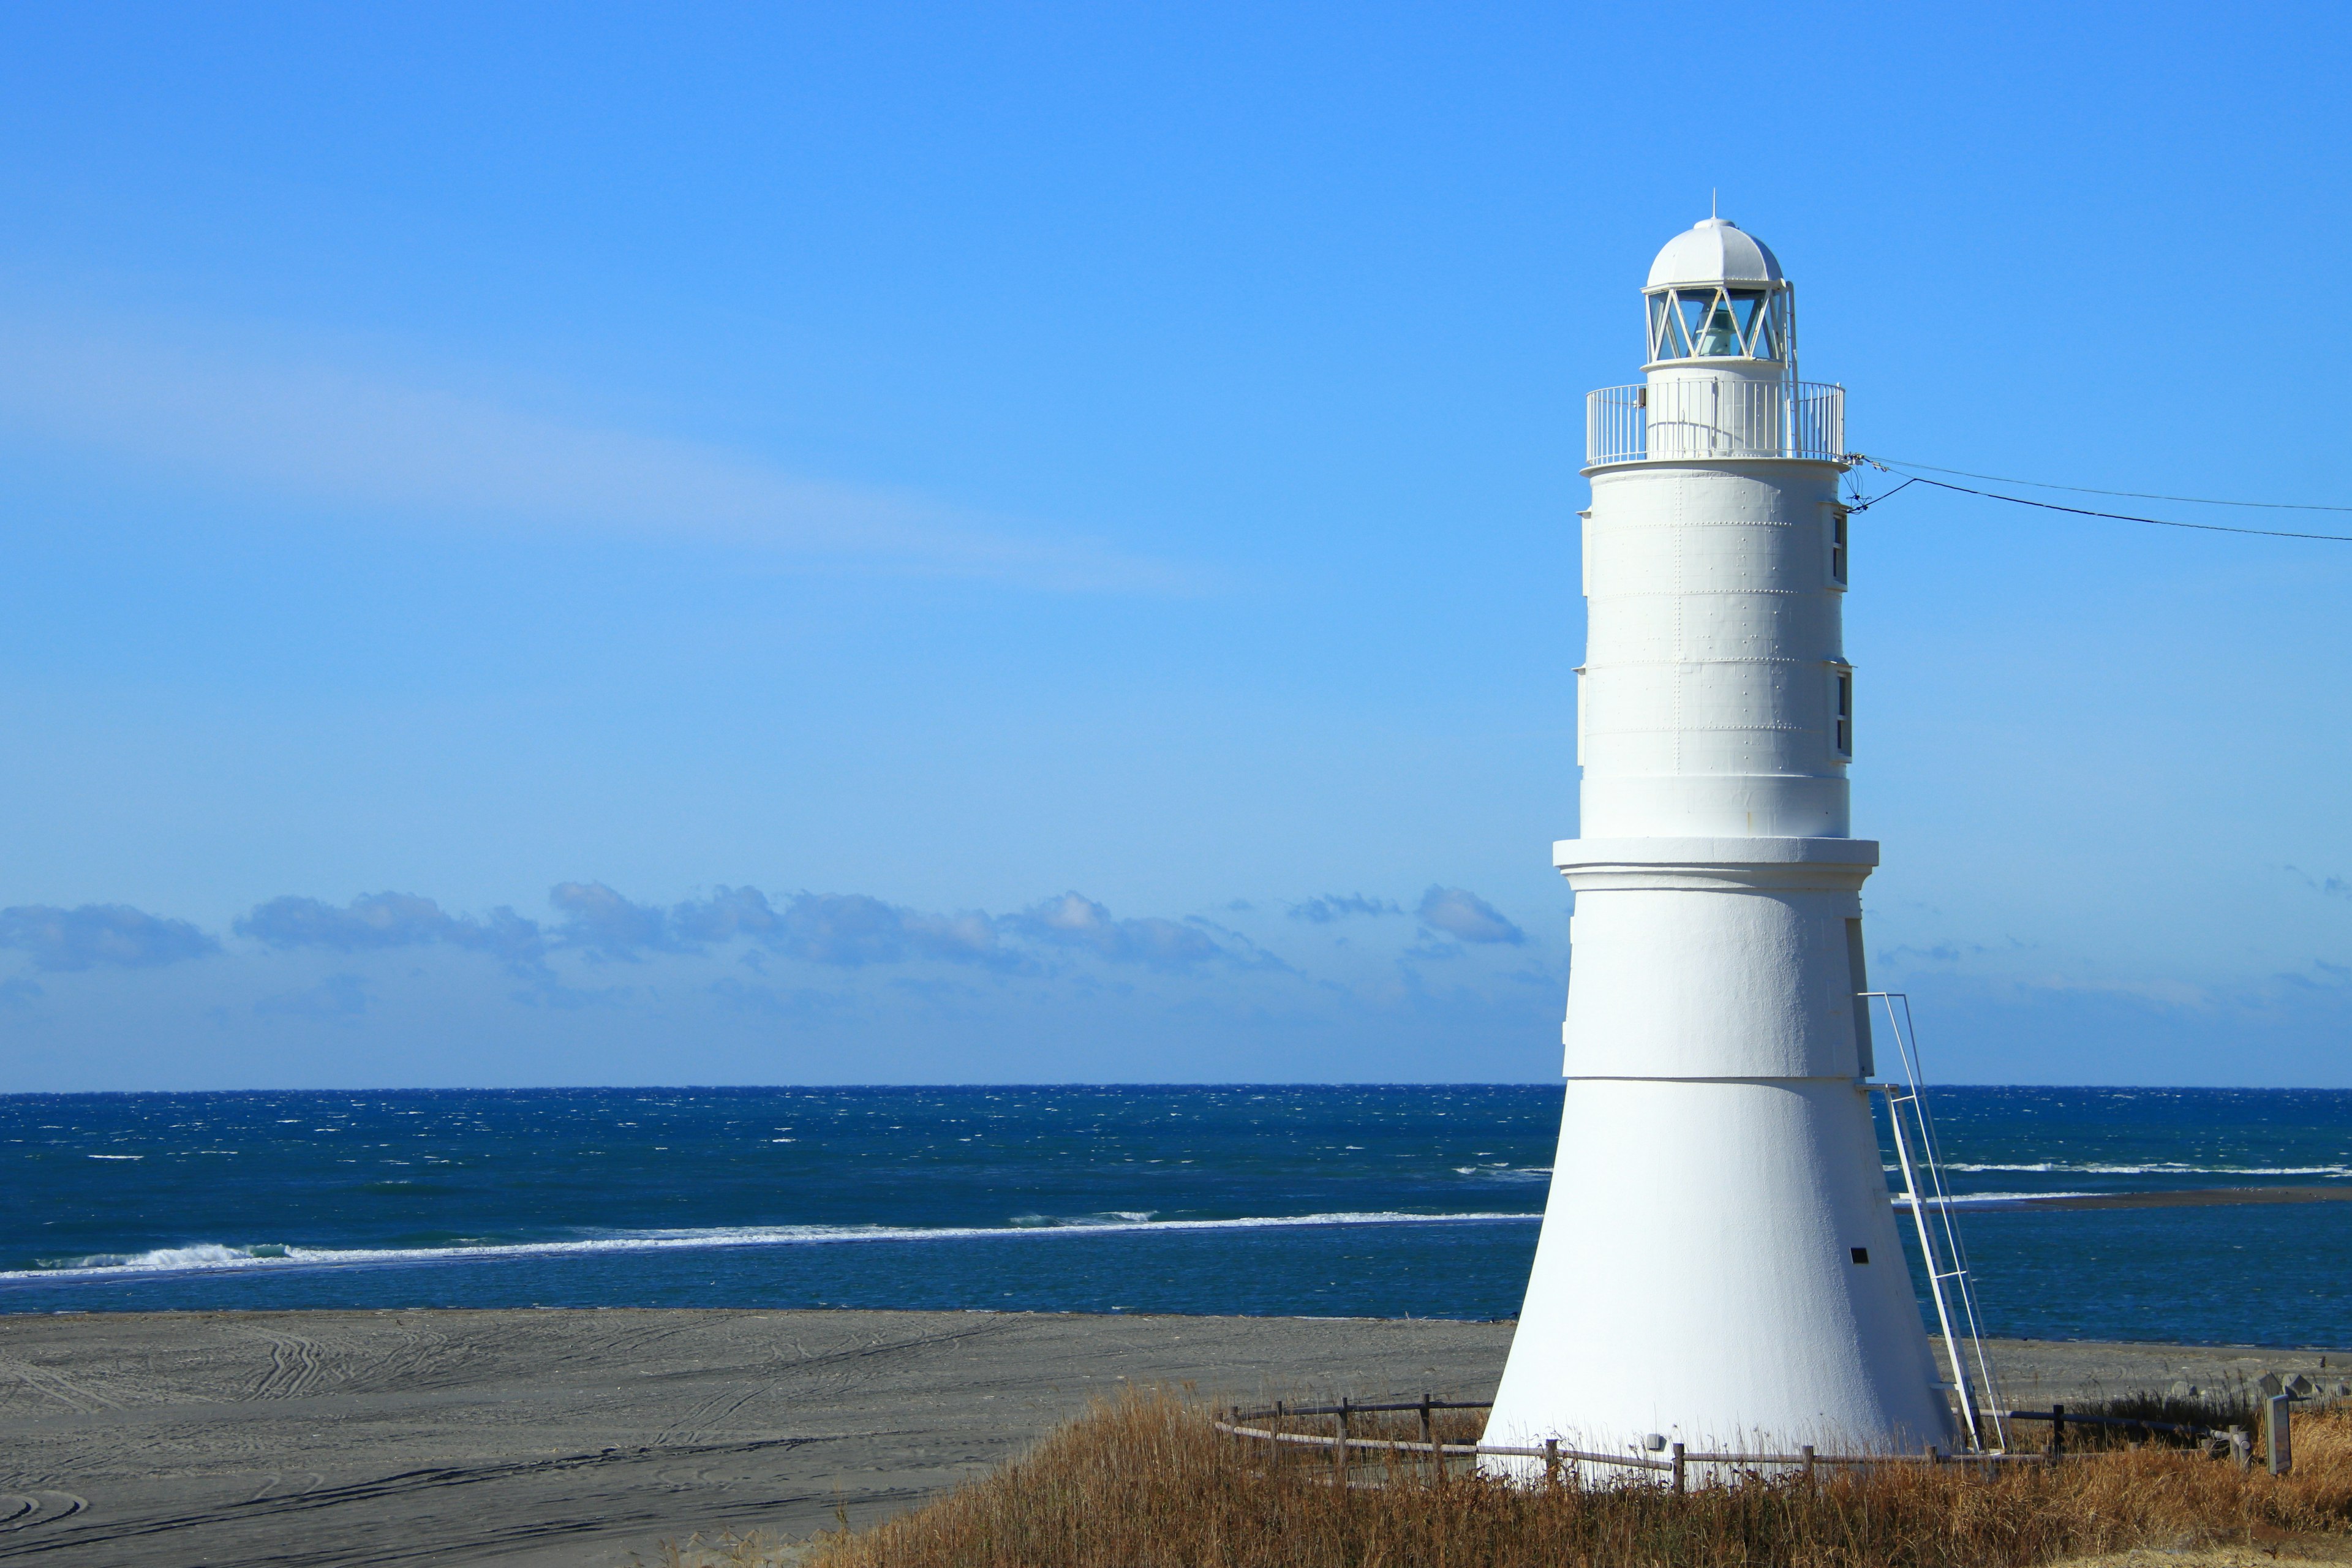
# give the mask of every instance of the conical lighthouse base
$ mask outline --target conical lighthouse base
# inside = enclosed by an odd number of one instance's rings
[[[1530,1286],[1485,1441],[1498,1446],[1539,1446],[1548,1437],[1585,1452],[1645,1454],[1675,1441],[1696,1452],[1910,1452],[1953,1436],[1900,1245],[1864,1088],[1851,1079],[1573,1079],[1567,1086],[1560,1143]],[[1488,1458],[1490,1470],[1540,1472],[1540,1461]]]

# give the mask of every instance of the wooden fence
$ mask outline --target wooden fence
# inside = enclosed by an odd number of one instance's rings
[[[2251,1444],[2244,1427],[2214,1428],[2128,1417],[2069,1415],[2061,1404],[2046,1411],[2005,1411],[2005,1420],[2047,1422],[2051,1428],[2049,1446],[2038,1452],[1947,1452],[1928,1444],[1916,1453],[1821,1454],[1810,1444],[1791,1453],[1691,1451],[1676,1441],[1661,1457],[1579,1450],[1548,1438],[1539,1447],[1439,1442],[1433,1428],[1438,1412],[1492,1409],[1491,1402],[1424,1399],[1419,1401],[1299,1405],[1280,1402],[1264,1408],[1223,1410],[1214,1420],[1215,1430],[1239,1439],[1328,1449],[1336,1479],[1345,1484],[1348,1463],[1354,1454],[1421,1457],[1441,1471],[1450,1458],[1490,1457],[1542,1460],[1547,1485],[1558,1485],[1566,1464],[1596,1465],[1668,1475],[1674,1491],[1685,1490],[1690,1466],[1717,1466],[1754,1474],[1769,1468],[1801,1470],[1810,1480],[1821,1468],[1916,1464],[1979,1467],[1988,1476],[2001,1465],[2053,1463],[2088,1456],[2066,1451],[2065,1435],[2068,1425],[2126,1427],[2183,1435],[2202,1442],[2227,1436],[2231,1456],[2242,1466],[2251,1463]],[[1418,1414],[1420,1440],[1355,1436],[1349,1428],[1358,1416]],[[1331,1434],[1282,1431],[1284,1422],[1328,1418],[1336,1422]],[[2277,1448],[2287,1448],[2282,1433]]]

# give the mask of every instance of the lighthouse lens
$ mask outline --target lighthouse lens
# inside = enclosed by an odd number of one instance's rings
[[[1730,356],[1738,354],[1741,347],[1738,328],[1727,306],[1718,301],[1709,316],[1697,342],[1697,354],[1704,356]]]
[[[1709,346],[1712,336],[1717,331],[1717,317],[1721,317],[1721,331],[1727,336],[1732,326],[1727,312],[1723,309],[1720,290],[1677,293],[1675,299],[1685,340],[1690,346],[1688,353],[1700,356],[1732,352]]]
[[[1759,338],[1768,335],[1769,295],[1763,290],[1717,289],[1673,293],[1674,309],[1659,324],[1666,330],[1663,336],[1676,336],[1690,346],[1685,352],[1689,357],[1745,357],[1757,353],[1762,357],[1778,357]],[[1658,357],[1669,357],[1662,342]]]
[[[1775,361],[1782,358],[1786,306],[1776,308],[1773,289],[1703,287],[1662,289],[1649,297],[1649,355],[1653,362],[1699,357],[1749,357]]]

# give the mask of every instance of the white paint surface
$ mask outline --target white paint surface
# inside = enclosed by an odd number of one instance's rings
[[[1648,458],[1593,468],[1583,552],[1590,641],[1580,686],[1582,837],[1557,845],[1554,858],[1578,895],[1564,1041],[1567,1084],[1561,1137],[1540,1244],[1486,1440],[1628,1452],[1654,1433],[1699,1449],[1907,1450],[1953,1435],[1902,1254],[1861,1075],[1848,932],[1878,846],[1853,838],[1837,716],[1843,592],[1830,548],[1840,462],[1706,456],[1728,424],[1768,417],[1793,362],[1687,358],[1650,367]],[[1669,243],[1652,269],[1650,289],[1744,280],[1787,288],[1768,248],[1713,219]],[[1688,410],[1722,409],[1711,434]]]

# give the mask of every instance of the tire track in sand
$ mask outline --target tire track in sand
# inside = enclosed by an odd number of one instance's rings
[[[55,1489],[37,1489],[30,1493],[0,1496],[0,1537],[29,1530],[72,1517],[88,1508],[87,1500],[75,1494]],[[0,1544],[0,1555],[14,1555],[9,1544]]]
[[[251,1326],[244,1331],[247,1336],[264,1341],[270,1350],[270,1365],[251,1388],[250,1398],[268,1400],[299,1398],[320,1391],[322,1383],[344,1381],[348,1373],[338,1371],[331,1378],[324,1358],[332,1352],[320,1342],[296,1333]]]
[[[90,1525],[30,1540],[9,1539],[10,1531],[62,1521],[88,1506],[69,1492],[43,1492],[38,1497],[58,1501],[37,1518],[0,1524],[0,1560],[26,1558],[179,1533],[223,1524],[243,1524],[257,1519],[292,1515],[356,1504],[395,1502],[416,1495],[635,1461],[644,1449],[565,1456],[541,1460],[412,1471],[352,1484],[311,1489],[299,1493],[261,1497],[226,1507]],[[274,1563],[366,1563],[434,1560],[457,1547],[478,1550],[485,1539],[470,1531],[460,1541],[421,1539],[404,1551],[330,1539],[307,1551],[293,1545],[273,1545],[260,1560]],[[678,1448],[681,1457],[741,1455],[765,1450],[788,1450],[824,1439],[793,1437]],[[585,1521],[565,1528],[524,1527],[521,1536],[574,1533],[600,1528],[596,1521]]]
[[[121,1408],[121,1403],[58,1373],[18,1360],[0,1357],[0,1375],[13,1376],[37,1393],[65,1404],[78,1414],[92,1414],[100,1409]]]

